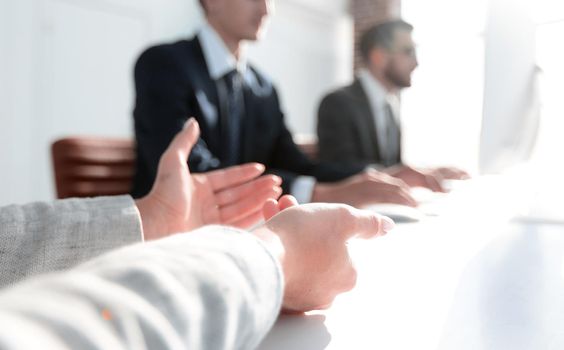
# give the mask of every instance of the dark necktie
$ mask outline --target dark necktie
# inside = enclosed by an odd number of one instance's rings
[[[400,160],[400,131],[399,126],[394,115],[394,111],[390,104],[391,103],[386,103],[386,140],[385,151],[383,157],[383,162],[385,166],[391,166],[397,164]]]
[[[235,69],[225,75],[222,79],[224,88],[223,99],[221,95],[223,107],[223,115],[221,128],[222,130],[222,147],[223,161],[224,165],[229,166],[239,164],[241,157],[241,142],[242,134],[241,126],[244,115],[244,101],[242,76]]]

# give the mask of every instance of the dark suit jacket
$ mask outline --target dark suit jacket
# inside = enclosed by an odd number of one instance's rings
[[[318,121],[317,128],[319,143],[319,156],[321,160],[346,164],[380,164],[382,161],[379,150],[375,123],[369,101],[360,81],[357,79],[350,85],[337,90],[324,97],[318,109]],[[397,163],[401,163],[401,157],[398,157]]]
[[[159,159],[173,137],[183,126],[188,117],[194,116],[200,124],[201,138],[198,144],[193,150],[189,160],[190,169],[195,172],[202,172],[224,167],[222,163],[221,135],[225,117],[221,115],[216,83],[211,79],[199,41],[195,39],[150,48],[141,55],[135,67],[136,105],[134,112],[135,128],[137,144],[137,172],[134,180],[133,197],[139,197],[148,193],[154,181]],[[267,78],[251,67],[259,83],[256,88],[244,87],[245,113],[242,131],[243,135],[239,163],[258,162],[264,164],[269,172],[280,175],[283,179],[283,188],[287,193],[293,180],[299,175],[313,176],[319,181],[335,181],[343,179],[361,171],[362,167],[350,167],[346,168],[312,162],[299,150],[285,124],[275,89]]]

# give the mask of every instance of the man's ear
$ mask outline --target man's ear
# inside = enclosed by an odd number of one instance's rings
[[[370,53],[368,58],[371,65],[378,68],[383,67],[387,64],[388,59],[388,52],[386,49],[379,47],[375,47],[377,48],[372,49]]]

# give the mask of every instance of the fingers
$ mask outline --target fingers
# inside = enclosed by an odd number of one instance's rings
[[[469,179],[470,175],[465,171],[460,169],[454,168],[445,167],[443,168],[438,168],[437,171],[443,178],[447,179],[458,180]]]
[[[343,216],[342,220],[350,223],[348,230],[345,228],[343,233],[346,239],[356,236],[366,239],[372,238],[377,236],[384,235],[395,227],[395,223],[389,218],[367,210],[361,210],[350,207],[347,209],[351,212]]]
[[[410,192],[410,187],[401,179],[392,177],[387,174],[373,171],[367,174],[368,180],[378,186],[373,186],[374,196],[376,197],[385,199],[387,202],[404,205],[415,207],[418,203],[412,196]]]
[[[232,185],[234,186],[215,193],[216,203],[220,206],[224,206],[238,201],[246,197],[253,196],[257,193],[261,193],[265,190],[277,188],[281,185],[282,181],[278,176],[271,175],[267,175],[240,185]]]
[[[291,207],[299,205],[297,201],[293,196],[289,195],[285,195],[277,201],[275,200],[268,200],[264,205],[262,211],[265,220],[268,220],[280,212]]]
[[[407,186],[419,186],[430,189],[435,192],[446,192],[442,184],[442,176],[437,172],[431,172],[421,171],[410,167],[404,166],[401,172],[396,175],[399,177],[403,177],[405,180],[397,179],[403,182]]]
[[[435,192],[446,192],[442,185],[439,177],[437,176],[421,174],[424,178],[425,183],[424,186],[431,190]]]
[[[243,218],[232,223],[231,225],[240,228],[244,229],[248,229],[252,227],[257,224],[257,223],[263,219],[263,214],[262,210],[258,210],[249,214],[249,215]]]
[[[466,179],[470,179],[471,177],[471,175],[467,172],[463,170],[457,170],[459,171],[457,180],[458,179],[461,180]]]
[[[471,178],[470,174],[464,171],[460,170],[459,171],[452,174],[448,177],[445,176],[446,179],[458,180],[462,180],[469,179]]]
[[[269,188],[253,194],[252,196],[248,196],[238,201],[228,205],[219,207],[220,222],[230,225],[242,219],[250,214],[261,210],[265,202],[270,199],[277,199],[283,191],[279,187]]]
[[[403,189],[398,189],[400,190],[395,190],[382,193],[382,195],[386,202],[414,207],[418,207],[418,202],[414,199],[410,192]]]
[[[373,171],[373,172],[368,173],[369,177],[374,180],[381,182],[383,182],[395,185],[408,192],[410,188],[408,184],[401,179],[392,176],[382,172],[377,172]]]
[[[173,139],[167,150],[166,149],[165,154],[170,153],[178,154],[185,161],[186,161],[194,145],[197,141],[199,136],[200,131],[199,126],[197,122],[194,118],[190,118],[184,125],[184,129],[177,134]]]
[[[273,199],[269,199],[264,203],[262,211],[263,216],[265,221],[267,221],[274,216],[280,212],[279,205],[277,201]]]
[[[415,207],[418,205],[418,202],[414,199],[409,190],[392,185],[388,185],[386,186],[380,186],[372,188],[370,192],[368,192],[373,198],[377,198],[377,202],[391,203]]]
[[[378,214],[367,211],[363,211],[362,215],[358,216],[356,220],[356,225],[355,232],[352,234],[364,239],[369,239],[377,236],[381,236],[386,234],[390,231],[395,228],[395,224],[393,220],[385,216],[378,215]]]
[[[299,205],[299,204],[296,199],[296,198],[290,195],[285,195],[279,199],[278,204],[280,211],[284,210],[291,207]]]
[[[430,189],[435,192],[445,192],[445,188],[443,187],[442,182],[443,177],[441,174],[441,170],[433,171],[423,171],[407,166],[403,166],[400,168],[395,168],[390,170],[394,176],[398,177],[398,180],[403,179],[403,183],[407,186],[419,186]]]
[[[257,163],[251,163],[242,165],[235,166],[206,173],[207,178],[210,182],[213,191],[215,192],[241,184],[245,183],[257,177],[264,172],[265,168],[264,165]]]

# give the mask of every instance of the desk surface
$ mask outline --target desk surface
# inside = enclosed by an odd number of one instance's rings
[[[369,241],[350,241],[350,250],[359,272],[358,285],[353,291],[338,297],[330,310],[311,312],[304,316],[282,316],[259,348],[263,350],[282,349],[473,349],[564,349],[564,225],[514,219],[522,209],[524,195],[515,193],[512,183],[481,179],[453,192],[437,216],[431,216],[420,222],[400,225],[387,236]]]

